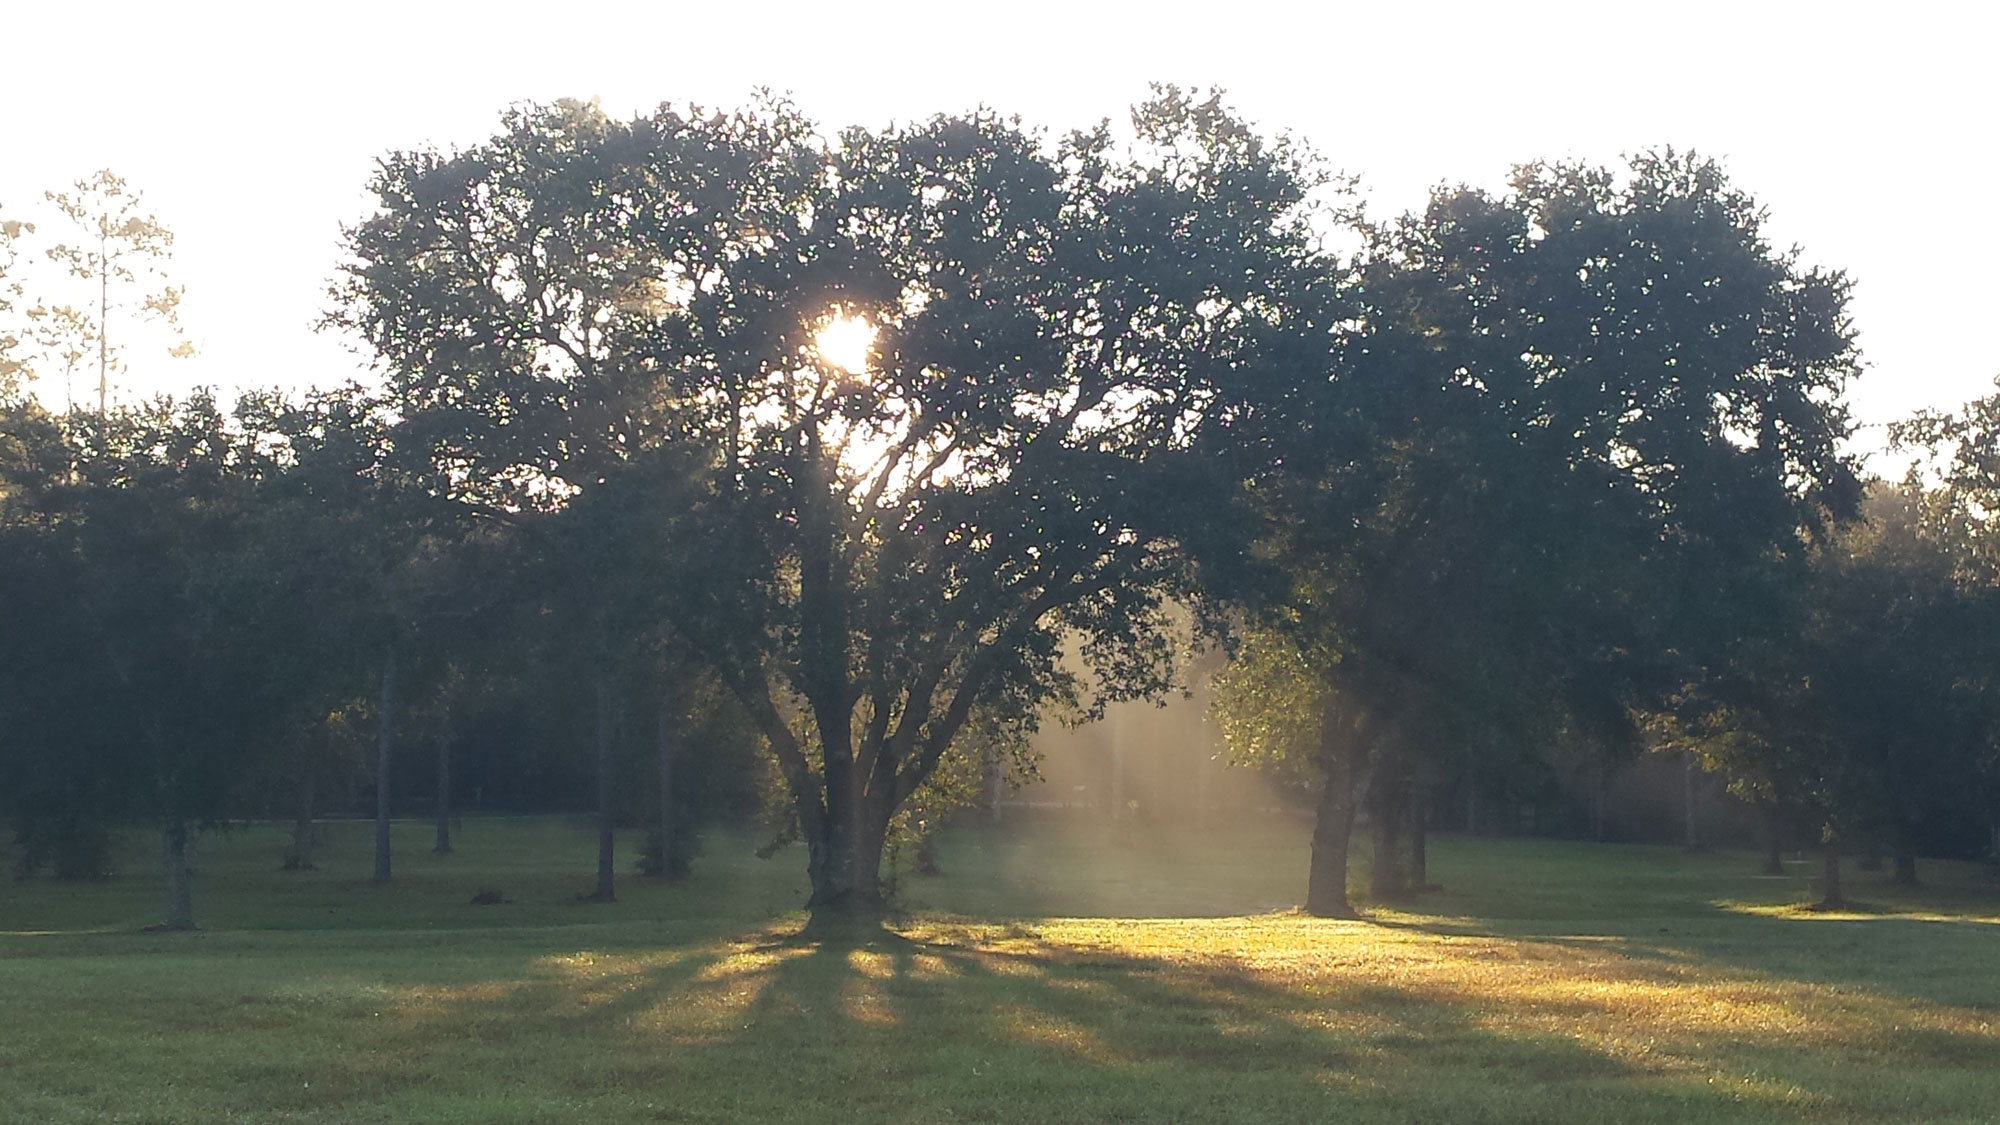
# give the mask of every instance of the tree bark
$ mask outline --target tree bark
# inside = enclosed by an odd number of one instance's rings
[[[611,709],[609,685],[601,674],[595,689],[598,847],[597,884],[592,896],[594,902],[615,902],[615,844],[612,815],[613,782],[611,764]]]
[[[453,739],[450,708],[447,702],[442,717],[437,749],[436,790],[436,820],[434,853],[449,855],[452,851],[450,817],[451,813],[451,776],[450,761]]]
[[[879,921],[887,907],[880,887],[880,874],[890,810],[875,811],[878,800],[829,800],[829,829],[824,840],[812,840],[808,868],[813,890],[808,906],[812,927]],[[835,785],[828,788],[829,798],[837,793]]]
[[[396,670],[395,652],[392,646],[386,652],[381,678],[378,729],[378,758],[376,776],[375,850],[373,880],[378,883],[385,883],[391,880],[390,804],[391,771],[393,756],[393,725],[392,720],[393,688]]]
[[[191,931],[195,929],[192,904],[192,876],[189,853],[193,831],[185,821],[173,820],[163,828],[163,850],[167,896],[167,919],[163,929],[174,931]]]
[[[1317,809],[1311,847],[1306,904],[1307,913],[1321,917],[1352,918],[1357,916],[1348,895],[1347,882],[1350,844],[1356,813],[1357,773],[1353,746],[1341,746],[1342,726],[1337,709],[1329,703],[1323,712],[1320,754],[1324,782]]]

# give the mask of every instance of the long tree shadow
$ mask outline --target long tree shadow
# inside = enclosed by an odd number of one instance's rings
[[[523,1079],[568,1088],[701,1090],[674,1104],[674,1120],[1292,1120],[1345,1117],[1535,1120],[1559,1103],[1568,1117],[1601,1114],[1665,1121],[1699,1113],[1758,1120],[1842,1104],[1820,1068],[1792,1061],[1808,1021],[1784,1012],[1784,999],[1717,981],[1683,979],[1687,967],[1599,948],[1597,964],[1554,971],[1571,951],[1521,938],[1474,939],[1446,966],[1423,962],[1414,926],[1402,946],[1379,944],[1388,928],[1277,920],[1298,942],[1322,944],[1331,955],[1264,962],[1216,949],[1164,956],[1039,936],[1030,926],[920,925],[908,933],[855,933],[822,938],[770,927],[690,950],[578,952],[538,958],[519,979],[403,999],[398,1011],[404,1028],[472,1028],[480,1042],[531,1041],[549,1033],[599,1046],[584,1072],[524,1073]],[[1993,1049],[1993,1035],[1915,1020],[1886,1001],[1861,999],[1916,1033],[1900,1048],[1908,1059],[1971,1067]],[[1715,1006],[1714,1027],[1757,1064],[1722,1086],[1699,1034],[1663,1046],[1633,1020],[1673,1024],[1675,1002]]]
[[[1544,922],[1388,915],[1363,924],[1285,916],[1222,920],[911,921],[905,931],[802,932],[790,924],[677,924],[668,933],[642,926],[462,935],[481,971],[429,973],[381,988],[379,1038],[368,1053],[313,1060],[314,1105],[361,1111],[429,1087],[436,1097],[472,1097],[474,1076],[502,1071],[531,1105],[602,1104],[614,1091],[678,1092],[635,1120],[1296,1120],[1325,1118],[1529,1120],[1560,1117],[1764,1119],[1874,1113],[1848,1063],[1948,1082],[2000,1068],[2000,1036],[1981,1016],[1997,986],[1990,971],[1968,998],[1964,981],[1868,980],[1811,963],[1826,944],[1793,937],[1893,925],[1897,950],[1957,967],[2000,934],[1989,924],[1742,916],[1716,909],[1598,933],[1551,932]],[[385,1087],[386,1059],[428,1056],[425,1078]],[[238,1076],[247,1085],[295,1078],[261,1062]],[[571,1048],[543,1060],[531,1052],[553,1040]]]

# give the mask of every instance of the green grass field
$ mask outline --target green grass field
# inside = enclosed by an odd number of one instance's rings
[[[368,884],[367,825],[338,824],[320,872],[279,872],[280,831],[262,826],[202,841],[195,935],[140,933],[162,915],[146,852],[135,849],[129,875],[98,885],[0,883],[0,1119],[11,1121],[1547,1121],[2000,1121],[2000,887],[1973,866],[1926,865],[1927,888],[1896,894],[1876,875],[1853,876],[1849,894],[1872,905],[1852,915],[1805,914],[1806,877],[1760,878],[1749,855],[1519,840],[1439,839],[1431,875],[1447,889],[1362,923],[1316,920],[1290,911],[1304,884],[1305,833],[1289,823],[1218,832],[1050,822],[962,831],[946,840],[943,877],[906,880],[896,933],[832,944],[801,941],[802,853],[757,861],[749,837],[713,836],[691,882],[669,888],[626,877],[618,904],[588,904],[594,840],[580,823],[467,820],[456,856],[431,856],[425,825],[402,825],[395,885]],[[471,906],[473,892],[491,887],[510,901]]]

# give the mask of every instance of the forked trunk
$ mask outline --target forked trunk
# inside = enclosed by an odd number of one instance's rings
[[[393,757],[393,731],[392,716],[393,690],[396,668],[395,654],[392,648],[387,651],[383,667],[380,690],[378,733],[378,758],[376,776],[375,849],[373,881],[386,884],[391,878],[390,819],[390,782]]]
[[[163,851],[167,896],[167,918],[164,928],[171,931],[190,931],[195,929],[192,906],[192,875],[189,852],[191,847],[192,831],[186,822],[176,820],[167,824],[163,830]]]
[[[597,884],[591,899],[600,902],[615,902],[614,836],[611,812],[613,791],[611,761],[610,694],[608,684],[601,677],[596,686],[596,756],[597,790],[598,854]]]
[[[810,925],[816,928],[846,924],[871,924],[883,918],[887,905],[881,889],[880,876],[890,810],[874,808],[880,801],[841,802],[830,810],[827,839],[812,841],[808,865],[813,894],[808,906]]]

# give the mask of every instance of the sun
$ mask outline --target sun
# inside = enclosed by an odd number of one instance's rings
[[[866,374],[872,349],[878,329],[862,317],[836,313],[827,324],[814,334],[814,345],[821,358],[830,364],[854,376]]]

